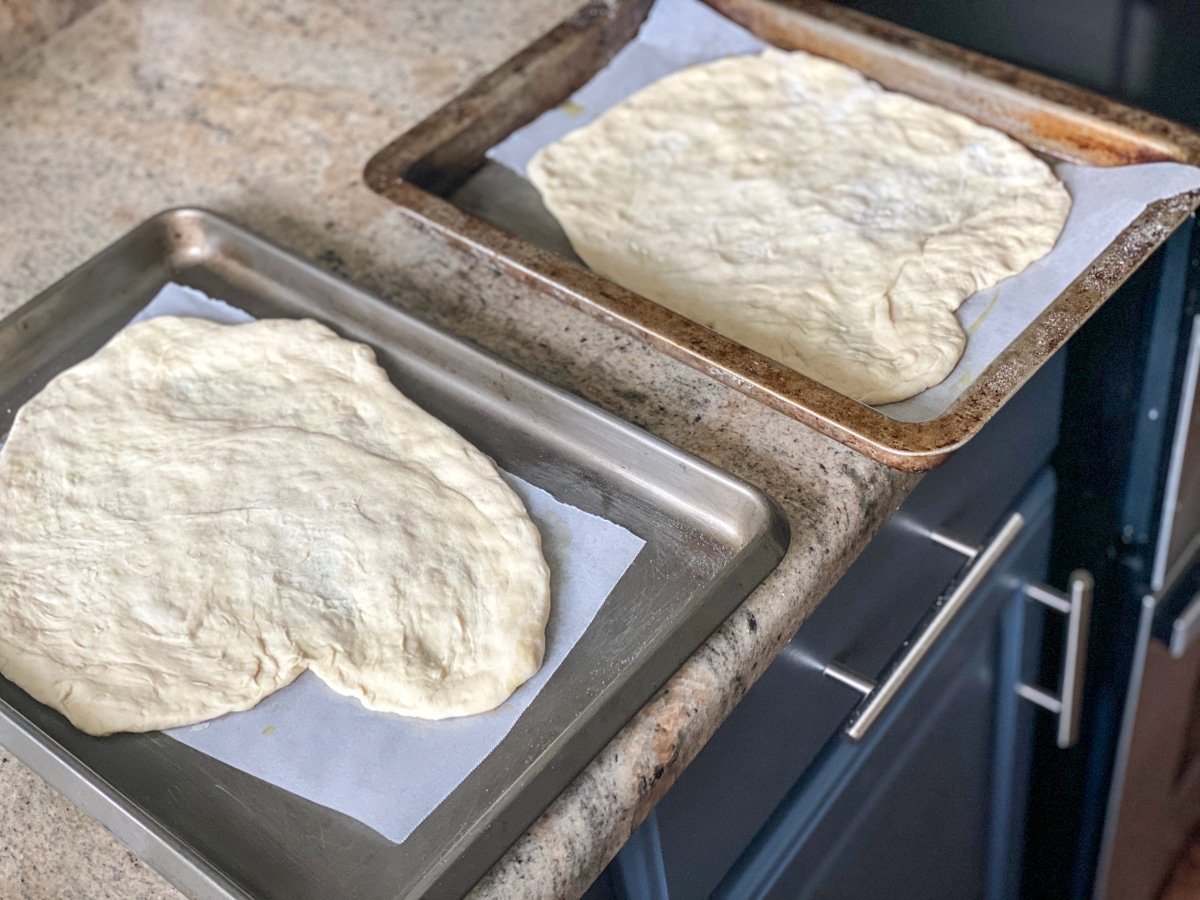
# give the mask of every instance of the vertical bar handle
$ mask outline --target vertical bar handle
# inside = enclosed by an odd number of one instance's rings
[[[1187,652],[1191,641],[1200,635],[1200,594],[1197,594],[1191,601],[1185,611],[1173,622],[1169,642],[1169,648],[1172,658],[1181,659]]]
[[[1040,584],[1027,584],[1025,591],[1026,597],[1067,616],[1066,641],[1060,691],[1057,696],[1039,687],[1023,683],[1018,684],[1017,691],[1020,696],[1057,715],[1058,719],[1056,743],[1061,750],[1074,746],[1078,739],[1090,619],[1094,590],[1093,576],[1085,570],[1079,569],[1071,573],[1067,595]]]

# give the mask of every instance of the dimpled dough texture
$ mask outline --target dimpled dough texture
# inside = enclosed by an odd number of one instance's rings
[[[432,719],[481,712],[499,704],[540,667],[549,605],[549,578],[536,529],[519,500],[483,454],[395,390],[367,347],[347,341],[313,321],[267,320],[235,326],[167,316],[129,327],[93,357],[60,375],[22,408],[0,457],[0,673],[92,735],[180,726],[252,706],[310,668],[331,687],[371,708]]]
[[[594,271],[865,403],[903,400],[944,379],[961,356],[966,338],[953,312],[966,297],[1024,269],[1052,248],[1069,212],[1070,196],[1048,167],[1012,139],[959,115],[883,88],[844,66],[806,54],[768,51],[762,55],[730,58],[680,71],[650,86],[535,156],[528,174],[580,256]]]

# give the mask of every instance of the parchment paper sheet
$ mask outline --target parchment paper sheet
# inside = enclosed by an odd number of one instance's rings
[[[1074,205],[1063,233],[1053,251],[1021,273],[967,299],[956,313],[969,338],[965,352],[958,365],[943,382],[910,399],[879,407],[887,416],[906,421],[926,421],[944,412],[976,378],[1152,201],[1200,187],[1200,169],[1169,162],[1108,168],[1056,163],[1053,167],[1072,195]],[[637,37],[622,49],[605,68],[564,105],[549,111],[490,150],[489,157],[524,176],[529,159],[542,147],[597,118],[604,111],[649,84],[681,68],[723,57],[758,52],[768,44],[696,0],[657,0]]]
[[[308,672],[249,711],[166,732],[169,736],[237,768],[301,796],[354,817],[394,842],[401,842],[500,743],[582,635],[609,594],[645,543],[622,527],[555,500],[549,493],[506,473],[542,533],[544,551],[552,573],[552,604],[545,661],[540,671],[499,708],[484,714],[434,722],[368,711],[355,700],[338,695]],[[246,312],[187,288],[168,284],[133,322],[162,315],[194,315],[233,325],[253,319]]]

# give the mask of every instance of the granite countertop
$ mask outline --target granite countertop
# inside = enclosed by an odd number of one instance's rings
[[[581,0],[501,0],[329,3],[316,0],[173,2],[166,0],[104,0],[41,45],[15,58],[0,75],[0,314],[9,312],[145,218],[172,205],[204,205],[760,486],[778,501],[792,523],[793,543],[782,564],[569,787],[475,889],[483,896],[560,897],[582,893],[915,483],[574,311],[536,296],[419,231],[362,182],[362,167],[375,151],[545,30]],[[167,898],[180,894],[9,754],[0,750],[0,883],[20,898]],[[75,15],[89,4],[58,0]]]

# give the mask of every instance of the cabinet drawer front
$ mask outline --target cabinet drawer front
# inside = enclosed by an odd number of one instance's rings
[[[853,691],[821,675],[822,666],[836,658],[849,658],[874,675],[901,646],[908,632],[964,565],[962,555],[931,542],[926,534],[890,523],[823,605],[767,671],[657,807],[656,826],[633,840],[652,842],[672,897],[708,896],[771,817],[776,808],[811,769],[824,766],[822,748],[841,745],[840,733],[859,698]],[[996,591],[1014,593],[1022,580],[1040,577],[1044,570],[1054,483],[1047,474],[1020,507],[1028,523],[997,568],[969,602],[958,626],[945,634],[938,645],[971,643],[957,635],[964,627],[980,634],[993,627],[1003,601]],[[954,672],[971,668],[967,658],[949,663],[939,649],[922,665],[922,672],[896,699],[896,711],[910,710],[922,703],[908,698],[928,691],[926,669]],[[877,731],[895,731],[890,715],[880,718]],[[857,747],[864,755],[878,742],[873,739]],[[993,677],[982,662],[985,692]],[[977,706],[981,701],[968,690],[966,699]]]
[[[1015,703],[1016,653],[1000,638],[1005,611],[1020,610],[1022,584],[1043,577],[1049,553],[1053,487],[1049,472],[1037,481],[1020,506],[1028,526],[961,616],[951,625],[923,666],[861,744],[838,737],[830,741],[786,797],[716,892],[727,897],[899,898],[982,896],[988,893],[989,872],[1004,862],[1005,849],[993,837],[1012,823],[993,820],[997,799],[1009,800],[1026,766],[1013,772],[1014,744],[1025,742],[1034,707]],[[1020,628],[1004,629],[1007,639],[1019,640]],[[994,766],[999,758],[1007,761],[1003,773]]]
[[[1053,446],[1061,402],[1065,355],[1058,354],[989,425],[987,429],[940,468],[928,474],[896,514],[887,523],[800,630],[792,644],[802,656],[829,662],[835,660],[872,678],[881,671],[964,564],[963,555],[931,538],[936,531],[973,547],[980,544],[1015,505],[1021,492],[1045,465]]]
[[[652,843],[673,897],[707,896],[830,739],[838,733],[859,700],[853,692],[821,675],[822,667],[835,659],[871,676],[878,674],[965,563],[961,554],[931,540],[930,533],[939,529],[967,543],[979,543],[1014,504],[1022,487],[1042,468],[1054,445],[1064,377],[1064,354],[1058,354],[993,420],[980,435],[939,468],[928,474],[896,515],[884,527],[656,808],[657,827],[633,839]]]

